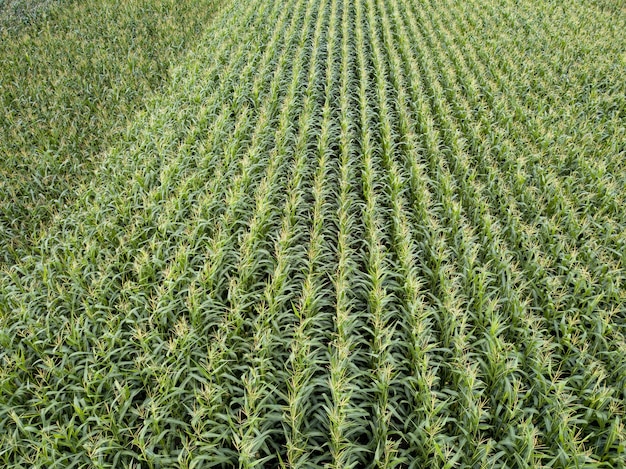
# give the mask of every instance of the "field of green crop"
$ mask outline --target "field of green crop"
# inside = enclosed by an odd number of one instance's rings
[[[149,95],[162,88],[168,79],[170,64],[179,62],[204,29],[221,0],[0,0],[0,265],[9,264],[28,254],[51,219],[74,200],[105,152],[119,141],[126,122],[147,105]]]
[[[0,466],[10,468],[570,468],[626,468],[626,3],[621,0],[252,0],[246,1],[94,0],[54,3],[29,23],[0,30],[0,245],[5,251],[0,260]]]

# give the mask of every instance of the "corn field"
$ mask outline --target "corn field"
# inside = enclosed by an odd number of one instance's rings
[[[626,4],[619,0],[469,0],[253,0],[222,2],[195,43],[171,70],[167,84],[149,96],[83,178],[70,202],[53,213],[44,228],[30,233],[32,248],[16,252],[0,272],[0,466],[11,468],[539,468],[625,468],[626,460]],[[8,195],[10,178],[0,188]]]

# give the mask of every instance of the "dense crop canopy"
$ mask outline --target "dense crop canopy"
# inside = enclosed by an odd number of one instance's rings
[[[30,253],[0,272],[0,462],[5,467],[192,467],[412,467],[624,468],[626,459],[626,283],[626,13],[620,1],[436,0],[256,0],[226,2],[194,49],[172,73],[171,81],[131,123],[76,201],[58,215]]]
[[[108,148],[114,145],[123,132],[125,123],[150,102],[153,94],[168,82],[170,65],[184,59],[185,52],[198,38],[198,32],[204,30],[223,0],[0,0],[0,266],[9,264],[28,253],[52,218],[75,199]]]

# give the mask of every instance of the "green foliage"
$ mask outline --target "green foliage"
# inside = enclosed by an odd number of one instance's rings
[[[26,26],[44,18],[48,12],[63,0],[0,0],[0,29],[7,29],[13,33]]]
[[[0,9],[0,100],[0,266],[29,253],[29,246],[35,242],[41,230],[59,210],[73,201],[102,158],[102,153],[118,140],[128,121],[145,108],[150,96],[168,81],[170,67],[177,62],[205,27],[219,3],[213,0],[192,1],[156,0],[100,0],[93,2],[9,2]]]
[[[626,244],[625,11],[606,2],[457,1],[449,0],[309,0],[226,2],[220,12],[195,16],[194,48],[182,58],[174,46],[178,21],[200,5],[180,4],[185,14],[168,16],[173,5],[143,0],[145,18],[162,18],[158,40],[150,41],[150,21],[135,24],[137,69],[129,69],[128,57],[102,51],[119,80],[116,98],[82,113],[75,72],[65,71],[51,94],[43,93],[53,77],[37,60],[28,65],[40,73],[22,81],[3,82],[2,96],[31,96],[7,102],[3,170],[3,194],[32,194],[1,206],[14,235],[31,242],[7,257],[0,278],[0,465],[11,467],[199,467],[623,468],[626,457]],[[39,48],[52,47],[65,11],[59,7],[40,25]],[[139,5],[98,10],[123,31],[130,26],[120,12]],[[59,183],[47,192],[31,189],[42,181],[39,169]],[[27,47],[20,34],[0,46],[9,51]],[[151,73],[149,53],[159,54],[162,71]],[[50,105],[27,112],[32,96]],[[100,25],[84,18],[84,31],[96,34]],[[25,215],[33,206],[57,216]],[[74,37],[73,48],[93,43]],[[165,63],[180,60],[167,76]]]

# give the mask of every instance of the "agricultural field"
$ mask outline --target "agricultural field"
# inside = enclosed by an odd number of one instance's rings
[[[626,6],[623,0],[329,0],[241,1],[96,0],[51,3],[31,21],[0,29],[0,246],[6,250],[0,259],[0,466],[10,468],[616,468],[626,468]],[[101,41],[101,29],[112,25],[116,32]],[[134,13],[134,30],[127,23],[126,7]]]
[[[219,7],[219,1],[213,0],[0,0],[0,266],[10,264],[29,253],[30,248],[38,242],[39,234],[62,208],[72,203],[104,154],[119,141],[127,121],[148,105],[150,95],[161,89],[169,78],[169,67],[181,60]]]

